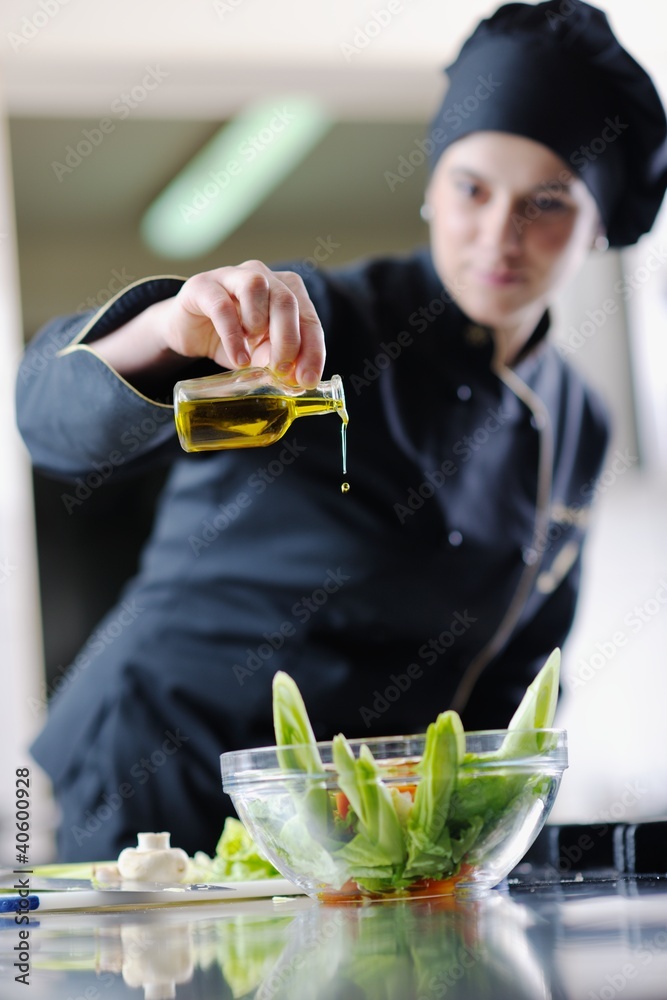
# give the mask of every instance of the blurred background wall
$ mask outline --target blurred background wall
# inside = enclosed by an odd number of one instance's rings
[[[5,152],[2,296],[3,300],[3,396],[7,399],[21,331],[27,340],[52,316],[101,305],[126,284],[148,274],[187,274],[252,257],[273,261],[316,257],[332,267],[367,254],[408,251],[428,237],[419,215],[426,172],[418,147],[443,86],[441,71],[479,18],[495,10],[496,3],[445,4],[434,0],[383,0],[314,4],[309,0],[143,0],[15,0],[0,11]],[[663,719],[667,690],[667,220],[664,212],[657,228],[630,252],[596,255],[557,306],[554,333],[564,354],[587,374],[606,399],[616,424],[586,557],[586,577],[575,628],[565,652],[565,694],[559,721],[569,729],[572,762],[553,818],[619,818],[667,813],[667,746]],[[10,747],[0,789],[0,821],[11,812],[11,767],[25,757],[26,747],[65,668],[136,566],[137,552],[150,527],[153,505],[163,478],[159,471],[122,485],[110,481],[73,508],[63,501],[68,487],[35,474],[31,491],[23,451],[6,412],[3,421],[0,509],[6,517],[0,559],[11,557],[24,569],[19,602],[0,601],[5,745]],[[298,96],[310,98],[321,111],[321,137],[247,219],[216,248],[194,257],[164,258],[144,242],[138,224],[151,202],[225,124],[261,100],[282,108]],[[653,74],[664,97],[667,92],[667,8],[662,0],[606,0],[600,3],[622,40]],[[35,802],[35,823],[47,834],[54,818],[43,786]],[[0,861],[10,841],[7,825],[0,829]],[[0,596],[7,596],[14,575],[0,578]],[[17,534],[10,509],[23,511]],[[47,857],[48,835],[38,848]],[[37,601],[37,551],[41,602]]]

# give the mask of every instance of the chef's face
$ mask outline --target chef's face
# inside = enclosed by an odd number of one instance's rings
[[[536,323],[558,287],[567,282],[581,265],[600,229],[597,207],[585,184],[568,169],[567,164],[547,147],[532,140],[507,133],[481,131],[457,140],[440,156],[425,197],[431,212],[431,249],[437,272],[464,312],[477,322],[497,329]]]

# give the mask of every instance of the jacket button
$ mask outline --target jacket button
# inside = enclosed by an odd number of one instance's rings
[[[454,547],[460,546],[463,540],[463,537],[460,531],[456,530],[452,530],[448,536],[448,540],[450,544]]]
[[[529,546],[522,546],[522,558],[524,562],[527,566],[531,566],[535,564],[538,558],[538,554],[536,550]]]
[[[469,401],[472,395],[472,390],[468,385],[462,384],[456,389],[457,397],[462,401]]]
[[[482,326],[475,324],[468,327],[465,334],[465,338],[468,343],[475,347],[484,347],[489,341],[490,336],[489,331]]]

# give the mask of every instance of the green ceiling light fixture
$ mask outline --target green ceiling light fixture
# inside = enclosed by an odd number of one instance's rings
[[[147,210],[140,224],[142,237],[153,251],[164,257],[191,258],[210,252],[244,222],[262,202],[317,144],[333,123],[320,106],[308,98],[299,96],[280,98],[251,107],[224,126],[169,184]]]

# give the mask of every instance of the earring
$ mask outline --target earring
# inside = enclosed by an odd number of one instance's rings
[[[609,247],[609,240],[605,235],[601,234],[596,237],[593,245],[596,250],[600,253],[604,253]]]
[[[432,207],[429,203],[426,202],[421,205],[420,211],[420,215],[422,219],[426,222],[430,222],[433,218],[434,215]]]

